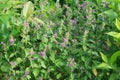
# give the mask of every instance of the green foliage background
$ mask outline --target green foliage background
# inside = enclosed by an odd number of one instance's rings
[[[119,42],[117,42],[110,36],[105,34],[111,31],[118,31],[115,26],[115,21],[117,17],[119,19],[120,4],[120,0],[61,0],[0,0],[0,79],[3,80],[120,80],[120,71]],[[31,6],[33,5],[34,9],[33,15],[32,13],[32,9],[28,10],[29,12],[29,16],[25,17],[24,6],[29,1],[33,3],[29,5]],[[115,51],[119,51],[114,54],[117,58],[111,57]],[[113,64],[108,60],[114,60],[110,58],[116,59]]]

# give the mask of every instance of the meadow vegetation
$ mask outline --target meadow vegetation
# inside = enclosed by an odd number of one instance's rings
[[[120,0],[0,0],[0,80],[120,80],[120,22],[120,18],[119,20],[120,12]]]

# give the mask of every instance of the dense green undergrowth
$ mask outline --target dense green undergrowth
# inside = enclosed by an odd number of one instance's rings
[[[118,0],[60,0],[0,0],[0,80],[120,80],[120,56],[119,58],[120,53],[119,49],[120,43],[120,35],[119,31],[120,27],[119,17],[120,7],[120,1]]]

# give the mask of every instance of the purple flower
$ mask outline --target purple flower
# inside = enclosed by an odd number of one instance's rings
[[[76,40],[72,39],[72,42],[75,43],[75,41]]]
[[[75,66],[76,63],[75,62],[74,58],[69,58],[68,61],[68,66],[71,67]]]
[[[65,43],[61,43],[61,47],[64,48],[66,44]]]
[[[50,28],[51,27],[49,23],[47,27]]]
[[[92,11],[93,14],[95,12],[93,8]]]
[[[57,37],[57,33],[55,33],[54,32],[53,37]]]
[[[29,27],[29,23],[25,20],[24,22],[24,26],[28,28]]]
[[[24,31],[28,32],[29,30],[28,31],[29,25],[29,24],[25,19],[24,24],[26,30]]]
[[[67,38],[64,38],[64,42],[65,44],[69,41],[68,40]]]
[[[13,68],[14,67],[16,66],[16,62],[9,62]]]
[[[85,1],[83,4],[84,9],[85,8],[87,7],[87,3]]]
[[[25,71],[24,76],[27,76],[30,72],[31,71]]]
[[[66,5],[63,6],[66,8],[66,17],[68,15],[69,11],[69,7]]]
[[[38,25],[34,27],[34,31],[35,31],[41,28],[39,27],[42,25]]]
[[[13,44],[14,44],[15,40],[16,41],[13,37],[12,35],[9,40],[10,43]]]
[[[80,4],[80,8],[84,7],[83,6],[83,4]]]
[[[67,42],[68,42],[68,38],[64,38],[63,41],[63,43],[61,43],[61,47],[64,48],[65,47]]]
[[[86,16],[86,19],[90,18],[88,17],[90,16]]]
[[[35,53],[33,49],[31,49],[30,52],[31,56],[32,55]]]
[[[43,80],[41,76],[38,80]]]
[[[71,22],[74,26],[75,25],[77,24],[77,20],[76,19],[74,20],[70,20],[70,24]]]
[[[48,0],[46,0],[45,3],[48,4]]]
[[[45,51],[40,51],[39,53],[41,57],[44,57],[46,55],[46,51],[44,50]]]

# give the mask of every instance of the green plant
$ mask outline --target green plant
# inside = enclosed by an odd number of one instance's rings
[[[104,69],[117,71],[115,72],[119,73],[119,71],[120,67],[117,65],[120,65],[116,63],[118,58],[119,58],[120,54],[120,51],[116,51],[118,52],[113,53],[111,57],[110,58],[110,59],[105,55],[103,53],[99,53],[101,54],[101,57],[104,62],[103,62],[97,66],[97,68]],[[117,40],[117,45],[119,45],[120,41],[120,33],[112,31],[105,34],[109,35],[113,37],[116,42]],[[117,29],[120,30],[120,23],[118,19],[116,19],[116,23],[115,24]],[[114,79],[118,79],[118,78],[120,75],[119,74],[113,77],[108,78],[111,80]],[[114,74],[110,75],[113,76],[113,75]]]
[[[113,0],[109,1],[105,0],[0,0],[0,39],[0,80],[4,80],[8,79],[13,80],[52,80],[108,80],[110,76],[111,78],[109,79],[114,80],[112,77],[116,75],[119,79],[119,77],[117,69],[119,69],[119,64],[117,64],[119,61],[119,51],[115,53],[111,56],[105,52],[113,52],[119,48],[119,45],[113,45],[118,43],[116,43],[109,37],[103,34],[108,31],[115,30],[114,25],[114,19],[120,15],[116,11],[113,7],[117,7],[111,3]],[[99,56],[99,52],[103,52],[107,54],[100,53],[104,62],[101,65],[101,57]],[[99,69],[104,67],[105,67],[105,65],[107,69]],[[115,4],[119,4],[116,1]],[[99,63],[100,65],[96,67]]]
[[[119,43],[120,43],[120,33],[118,32],[111,31],[111,32],[106,33],[111,36]],[[117,18],[116,21],[116,23],[115,24],[117,29],[120,30],[120,22]]]

